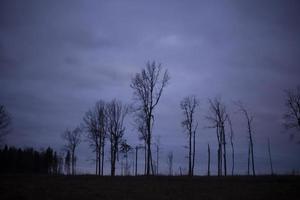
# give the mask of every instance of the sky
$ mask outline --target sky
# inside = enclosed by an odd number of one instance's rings
[[[289,173],[293,170],[300,171],[300,145],[288,136],[293,133],[299,134],[292,130],[286,131],[282,125],[282,117],[286,109],[284,91],[300,85],[300,14],[300,2],[295,0],[267,1],[263,0],[247,1],[232,0],[220,1],[154,1],[133,0],[107,1],[63,1],[1,0],[0,8],[0,103],[6,106],[12,118],[12,130],[6,138],[6,144],[22,147],[34,147],[40,149],[50,146],[60,152],[64,144],[61,136],[66,128],[72,129],[81,124],[85,113],[100,99],[107,101],[116,98],[128,104],[133,102],[133,91],[130,87],[132,77],[146,66],[147,61],[155,61],[162,64],[163,69],[167,69],[171,78],[155,111],[155,123],[153,133],[154,141],[160,139],[160,173],[167,173],[167,154],[172,151],[174,155],[174,172],[187,169],[187,138],[181,125],[183,115],[179,105],[181,100],[187,95],[196,95],[201,102],[196,114],[199,127],[197,132],[196,161],[195,174],[205,175],[207,166],[207,144],[210,143],[212,154],[212,173],[216,173],[216,148],[217,138],[214,130],[207,128],[210,124],[205,118],[208,113],[208,98],[220,97],[227,107],[227,112],[231,115],[235,136],[234,140],[236,152],[236,173],[243,174],[247,171],[247,153],[248,143],[246,122],[244,117],[234,105],[234,101],[242,101],[254,118],[253,125],[255,161],[257,173],[270,173],[267,150],[267,141],[270,137],[273,162],[275,173]],[[78,150],[78,171],[85,173],[94,171],[93,160],[94,156],[83,136],[82,142]],[[132,146],[139,144],[136,130],[133,126],[132,116],[127,116],[125,137]],[[230,149],[228,144],[228,168],[231,168]],[[107,157],[106,165],[108,170],[109,162]],[[141,161],[138,167],[143,168]]]

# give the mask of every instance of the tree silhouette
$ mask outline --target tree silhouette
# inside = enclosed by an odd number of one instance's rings
[[[255,177],[255,169],[254,156],[253,141],[252,124],[254,117],[250,115],[249,114],[247,110],[244,105],[243,105],[241,101],[237,102],[236,101],[236,106],[237,105],[239,109],[245,117],[247,121],[248,136],[249,140],[248,157],[248,167],[247,172],[249,176],[250,174],[250,163],[252,163],[252,173]]]
[[[286,93],[286,101],[285,103],[287,111],[286,112],[283,117],[284,119],[284,125],[286,128],[287,129],[296,129],[300,134],[300,86],[299,86],[294,90],[287,90]],[[290,136],[294,136],[293,134]]]
[[[188,147],[189,151],[188,156],[189,161],[188,168],[188,176],[192,176],[194,171],[195,155],[195,145],[196,147],[195,139],[196,131],[198,124],[198,123],[194,118],[195,110],[198,105],[199,107],[199,102],[196,98],[195,96],[189,96],[187,97],[186,97],[181,101],[180,106],[183,111],[184,116],[184,120],[182,121],[182,125],[184,128],[188,136]]]
[[[107,124],[110,143],[111,165],[111,176],[115,176],[115,167],[119,150],[119,146],[122,141],[125,129],[124,125],[123,125],[125,117],[128,113],[128,106],[122,104],[121,102],[114,99],[109,103],[107,105],[106,113],[108,126]]]
[[[66,143],[65,145],[65,149],[70,153],[71,167],[71,171],[72,175],[75,175],[76,171],[76,149],[80,143],[81,141],[81,129],[78,127],[71,131],[67,129],[65,131],[62,136]]]
[[[161,77],[161,64],[157,65],[154,61],[153,63],[148,62],[146,67],[141,73],[137,73],[132,80],[131,87],[134,91],[134,95],[138,104],[137,111],[140,111],[144,113],[145,121],[147,130],[146,134],[147,150],[147,157],[146,174],[150,176],[150,166],[152,166],[152,157],[151,146],[152,132],[152,128],[154,121],[154,111],[161,97],[163,90],[167,84],[169,80],[169,75],[166,69]],[[152,174],[153,172],[153,166],[152,168]]]
[[[106,104],[104,101],[100,100],[101,101],[98,101],[93,109],[88,111],[85,115],[83,121],[84,119],[84,125],[85,129],[87,132],[87,137],[90,144],[90,148],[96,153],[96,174],[101,175],[103,175],[104,161],[104,157],[105,141],[107,134],[107,123],[106,108]]]
[[[0,105],[0,142],[1,142],[9,131],[9,126],[11,122],[11,118],[5,108],[4,105]]]
[[[234,175],[235,162],[235,158],[234,143],[233,144],[234,135],[233,128],[231,119],[230,118],[229,114],[227,114],[228,123],[230,128],[230,142],[232,153],[232,166],[231,175]]]
[[[45,150],[37,151],[32,148],[28,148],[22,149],[21,148],[9,147],[6,144],[3,149],[0,149],[0,173],[25,173],[30,174],[34,173],[43,174],[59,174],[59,171],[57,171],[58,164],[57,161],[57,157],[56,153],[53,149],[49,147]]]
[[[218,143],[218,176],[222,176],[222,168],[223,164],[221,163],[224,163],[224,174],[226,177],[227,173],[226,152],[226,142],[225,127],[225,123],[227,119],[226,108],[224,104],[222,102],[220,98],[216,98],[214,99],[209,99],[209,107],[210,115],[206,116],[207,120],[211,123],[210,128],[216,128],[217,137]],[[223,155],[223,160],[222,157],[222,153]]]
[[[211,161],[210,152],[210,146],[208,142],[208,162],[207,175],[210,176],[210,159]]]

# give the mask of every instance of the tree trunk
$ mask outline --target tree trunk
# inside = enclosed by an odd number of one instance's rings
[[[192,134],[190,130],[189,131],[189,157],[188,155],[189,162],[189,166],[188,175],[191,176],[192,176],[192,154],[191,156],[192,152]]]
[[[249,177],[250,173],[250,157],[251,151],[250,150],[251,146],[249,141],[248,154],[248,165],[247,174]]]
[[[273,166],[272,161],[271,154],[270,141],[268,137],[268,151],[270,164],[271,174],[272,176],[274,174],[273,170]]]
[[[98,155],[97,153],[98,159],[98,175],[101,175],[101,162],[102,164],[101,155],[101,141],[98,148]]]
[[[150,150],[150,160],[151,166],[150,164],[151,170],[151,174],[154,175],[154,171],[153,162],[152,153]]]
[[[114,161],[115,163],[115,159],[114,146],[113,148],[114,145],[112,141],[111,143],[111,176],[114,176],[115,174],[115,164]]]
[[[218,124],[216,128],[218,143],[217,158],[217,162],[218,162],[217,166],[218,170],[218,176],[221,176],[222,174],[222,165],[221,158],[222,160],[221,153],[221,136],[219,130],[219,126]]]
[[[223,164],[222,166],[222,145],[220,140],[219,145],[219,167],[218,165],[219,169],[219,172],[220,170],[219,175],[222,176],[223,172],[222,174],[223,169],[222,171],[223,166],[222,168]]]
[[[72,157],[71,155],[72,161],[72,175],[75,175],[75,149],[72,149]]]
[[[150,113],[150,118],[148,115],[147,130],[147,162],[146,175],[149,176],[150,174],[150,165],[151,159],[150,161],[151,157],[151,115]]]
[[[136,150],[135,155],[135,176],[137,176],[137,168],[138,154],[138,148],[136,145],[136,149],[134,150]]]
[[[114,152],[113,155],[114,153],[113,157],[111,169],[111,176],[115,176],[115,165],[116,157],[114,156],[116,156]]]
[[[195,137],[196,131],[194,131],[193,134],[193,146],[192,161],[192,175],[194,175],[194,171],[195,159],[195,144],[196,146],[195,141]]]
[[[159,159],[159,147],[157,143],[157,157],[156,155],[157,159],[156,164],[157,162],[156,167],[156,175],[158,175]]]
[[[252,172],[253,176],[255,176],[255,172],[254,157],[253,142],[252,137],[251,124],[251,120],[248,118],[247,117],[248,121],[248,129],[249,133],[250,147],[250,152],[252,164]]]
[[[125,167],[125,176],[128,176],[129,175],[128,162],[128,156],[126,151]]]
[[[256,175],[255,172],[254,158],[253,146],[252,137],[251,138],[251,151],[252,165],[252,172],[254,176]]]
[[[146,175],[147,165],[147,145],[145,141],[144,154],[144,175]]]
[[[223,152],[224,168],[224,175],[227,176],[227,169],[226,154],[226,145],[225,130],[224,126],[223,124],[221,128],[222,134],[222,138],[223,142],[222,140],[223,146]]]
[[[105,151],[104,153],[105,149],[105,145],[103,140],[102,151],[102,159],[101,157],[102,161],[101,165],[102,163],[101,170],[101,176],[103,176],[104,172],[104,159]]]
[[[234,174],[234,169],[235,165],[234,167],[235,163],[234,151],[234,147],[232,139],[231,141],[232,155],[232,177]]]
[[[209,177],[210,175],[210,146],[208,143],[208,170],[207,168],[208,171],[207,173]]]
[[[98,151],[96,149],[96,161],[95,159],[96,165],[96,172],[95,172],[97,176],[98,174]]]

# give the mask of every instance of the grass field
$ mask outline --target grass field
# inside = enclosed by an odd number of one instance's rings
[[[22,175],[0,175],[0,200],[11,199],[30,199],[34,200],[61,199],[110,199],[114,200],[129,199],[127,200],[137,199],[141,200],[146,199],[156,200],[161,199],[219,199],[289,199],[300,199],[300,177],[294,176],[266,176],[248,177],[244,176],[226,177],[169,177],[165,176],[149,177],[113,177],[81,176],[70,176]]]

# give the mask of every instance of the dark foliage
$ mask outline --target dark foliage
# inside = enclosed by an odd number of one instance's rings
[[[60,165],[59,160],[60,160],[57,155],[53,150],[53,149],[49,147],[45,150],[41,151],[37,151],[32,148],[28,148],[24,149],[6,146],[2,149],[0,149],[0,173],[4,174],[13,173],[27,173],[50,174],[59,174],[60,170],[59,165]]]

